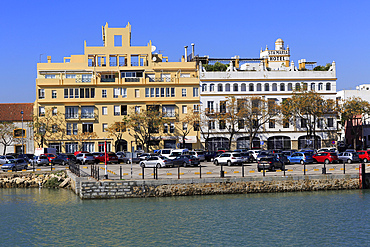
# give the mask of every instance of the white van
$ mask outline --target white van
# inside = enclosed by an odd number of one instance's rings
[[[162,149],[157,152],[157,153],[159,156],[163,156],[168,158],[172,153],[173,149]]]
[[[171,159],[173,159],[177,157],[177,156],[189,154],[189,150],[187,149],[174,149],[169,157]]]

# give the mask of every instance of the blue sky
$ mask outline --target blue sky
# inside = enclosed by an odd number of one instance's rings
[[[86,40],[88,45],[102,45],[101,34],[101,26],[108,22],[110,27],[124,27],[129,21],[132,26],[132,45],[146,45],[149,40],[172,61],[178,61],[184,52],[183,46],[195,43],[195,50],[197,54],[215,57],[231,57],[236,55],[252,58],[259,57],[259,51],[267,45],[273,49],[276,38],[282,38],[291,50],[291,59],[297,64],[298,60],[304,58],[308,61],[315,61],[321,66],[336,60],[337,68],[337,90],[348,89],[355,89],[356,85],[370,83],[370,62],[369,58],[370,22],[370,1],[318,1],[314,0],[308,1],[155,1],[97,1],[93,0],[87,1],[38,1],[2,1],[2,13],[0,18],[2,57],[0,65],[2,71],[0,99],[0,103],[17,102],[33,102],[35,98],[36,63],[40,60],[46,62],[46,56],[52,56],[52,61],[59,62],[66,56],[83,53],[83,41]]]

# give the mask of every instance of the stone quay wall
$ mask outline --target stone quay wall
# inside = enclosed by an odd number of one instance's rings
[[[192,196],[197,195],[234,194],[257,193],[270,193],[283,192],[306,191],[331,190],[336,190],[359,189],[359,176],[354,174],[350,175],[326,175],[304,176],[271,177],[257,178],[217,178],[195,179],[172,179],[150,180],[107,180],[97,181],[92,178],[83,178],[74,176],[74,174],[67,172],[71,179],[71,187],[73,191],[83,199],[135,198],[146,197]]]
[[[41,172],[19,173],[4,173],[0,175],[0,188],[41,188],[39,187],[51,188],[68,187],[70,180],[67,175],[65,171],[56,171],[54,172]]]

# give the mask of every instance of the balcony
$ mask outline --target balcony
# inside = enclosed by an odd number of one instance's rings
[[[65,115],[65,119],[79,119],[79,114],[77,113],[66,113]]]
[[[99,81],[104,82],[115,82],[115,78],[101,78],[101,80]]]
[[[162,115],[163,117],[172,118],[177,117],[177,114],[174,112],[163,112]]]
[[[125,82],[140,82],[141,77],[140,79],[139,77],[137,78],[125,78]]]
[[[92,119],[90,118],[95,118],[95,114],[93,113],[82,113],[81,116],[82,119],[90,119],[88,118]]]

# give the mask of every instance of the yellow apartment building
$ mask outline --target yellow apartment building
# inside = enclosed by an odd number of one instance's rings
[[[104,141],[107,141],[107,151],[130,151],[140,149],[140,145],[130,134],[130,129],[123,130],[122,138],[118,141],[105,130],[113,123],[121,121],[126,116],[155,105],[167,122],[153,137],[153,144],[152,149],[169,148],[179,147],[182,139],[177,128],[186,127],[180,121],[181,117],[189,113],[193,110],[199,110],[199,81],[196,62],[187,62],[187,54],[178,62],[169,62],[167,57],[155,52],[155,48],[150,41],[146,46],[131,46],[131,27],[130,23],[124,28],[110,28],[107,23],[102,28],[103,46],[88,46],[84,41],[84,54],[64,57],[63,62],[52,62],[51,57],[47,56],[47,63],[37,63],[36,94],[36,100],[34,104],[34,112],[41,120],[49,111],[54,115],[60,115],[64,117],[59,130],[63,128],[64,133],[49,134],[43,141],[43,147],[55,147],[61,152],[70,153],[81,150],[93,152],[104,151]],[[192,129],[186,139],[186,148],[200,148],[199,132]],[[81,133],[96,133],[95,136],[84,139],[74,138]]]

